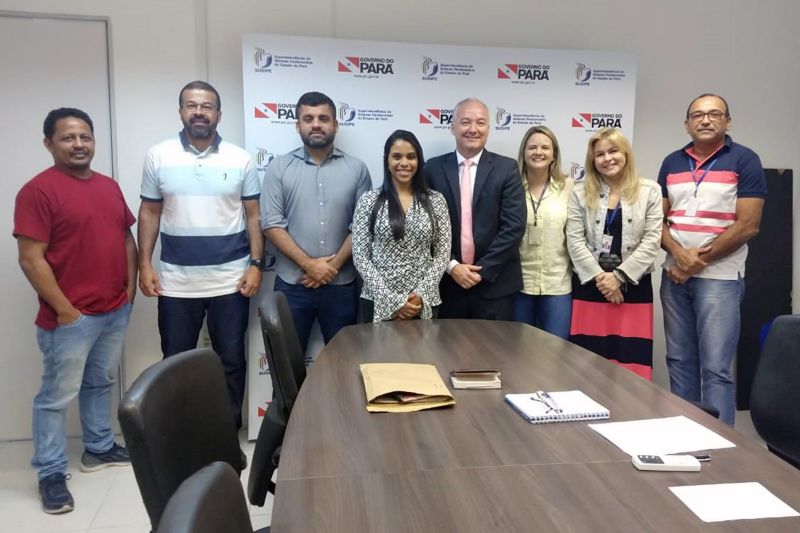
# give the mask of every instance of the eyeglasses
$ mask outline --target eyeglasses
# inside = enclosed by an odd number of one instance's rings
[[[702,121],[707,115],[709,120],[713,122],[717,122],[722,121],[723,117],[727,117],[727,113],[722,112],[717,110],[713,110],[708,112],[698,111],[693,112],[688,115],[689,120],[696,122]]]
[[[544,414],[550,414],[552,411],[559,414],[563,412],[563,408],[562,410],[555,401],[550,394],[544,391],[537,391],[529,398],[532,400],[543,404],[547,410]]]
[[[187,102],[182,105],[183,109],[190,112],[194,112],[199,110],[205,113],[209,113],[213,112],[217,110],[217,106],[209,103],[198,104],[194,102]]]

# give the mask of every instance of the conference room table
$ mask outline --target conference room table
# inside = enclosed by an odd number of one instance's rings
[[[795,510],[800,510],[800,472],[767,451],[762,445],[660,387],[584,349],[535,328],[520,323],[467,320],[413,320],[351,326],[340,331],[313,363],[292,411],[281,452],[271,526],[273,532],[370,532],[683,531],[800,531],[800,517],[704,523],[667,488],[674,486],[758,481]],[[685,415],[733,442],[736,447],[710,451],[711,461],[703,464],[701,472],[645,472],[634,469],[629,456],[581,422],[530,424],[504,402],[504,394],[579,389],[610,410],[612,422]],[[502,390],[453,390],[456,406],[409,413],[368,413],[359,363],[433,363],[450,389],[449,371],[459,368],[501,368]]]

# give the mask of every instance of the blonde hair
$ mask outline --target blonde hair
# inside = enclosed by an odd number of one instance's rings
[[[635,203],[638,197],[640,187],[639,178],[636,172],[635,160],[631,145],[619,129],[613,128],[605,128],[600,130],[589,139],[585,163],[585,194],[587,206],[591,208],[597,208],[599,195],[604,181],[602,175],[597,171],[594,161],[594,147],[599,140],[607,140],[626,156],[626,162],[623,172],[620,195],[629,204]]]
[[[547,126],[535,126],[528,129],[523,136],[520,144],[517,161],[519,172],[524,182],[526,178],[527,165],[525,159],[525,149],[528,141],[532,135],[538,133],[547,136],[552,143],[553,151],[553,160],[550,165],[549,174],[556,188],[560,189],[564,186],[566,175],[561,168],[561,150],[555,134]]]

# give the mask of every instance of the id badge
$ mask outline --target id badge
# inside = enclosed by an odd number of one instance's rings
[[[699,207],[699,199],[694,195],[690,197],[685,210],[685,216],[690,217],[695,217]]]
[[[602,237],[601,249],[601,253],[609,254],[611,252],[611,248],[613,243],[613,235],[608,234],[604,234]]]
[[[542,243],[542,227],[534,224],[528,224],[528,238],[527,240],[529,245],[540,246]]]

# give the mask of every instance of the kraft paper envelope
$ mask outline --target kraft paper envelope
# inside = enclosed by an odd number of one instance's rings
[[[364,382],[367,400],[367,411],[372,412],[410,412],[454,405],[455,401],[433,364],[374,363],[373,364],[361,364],[360,368]]]

